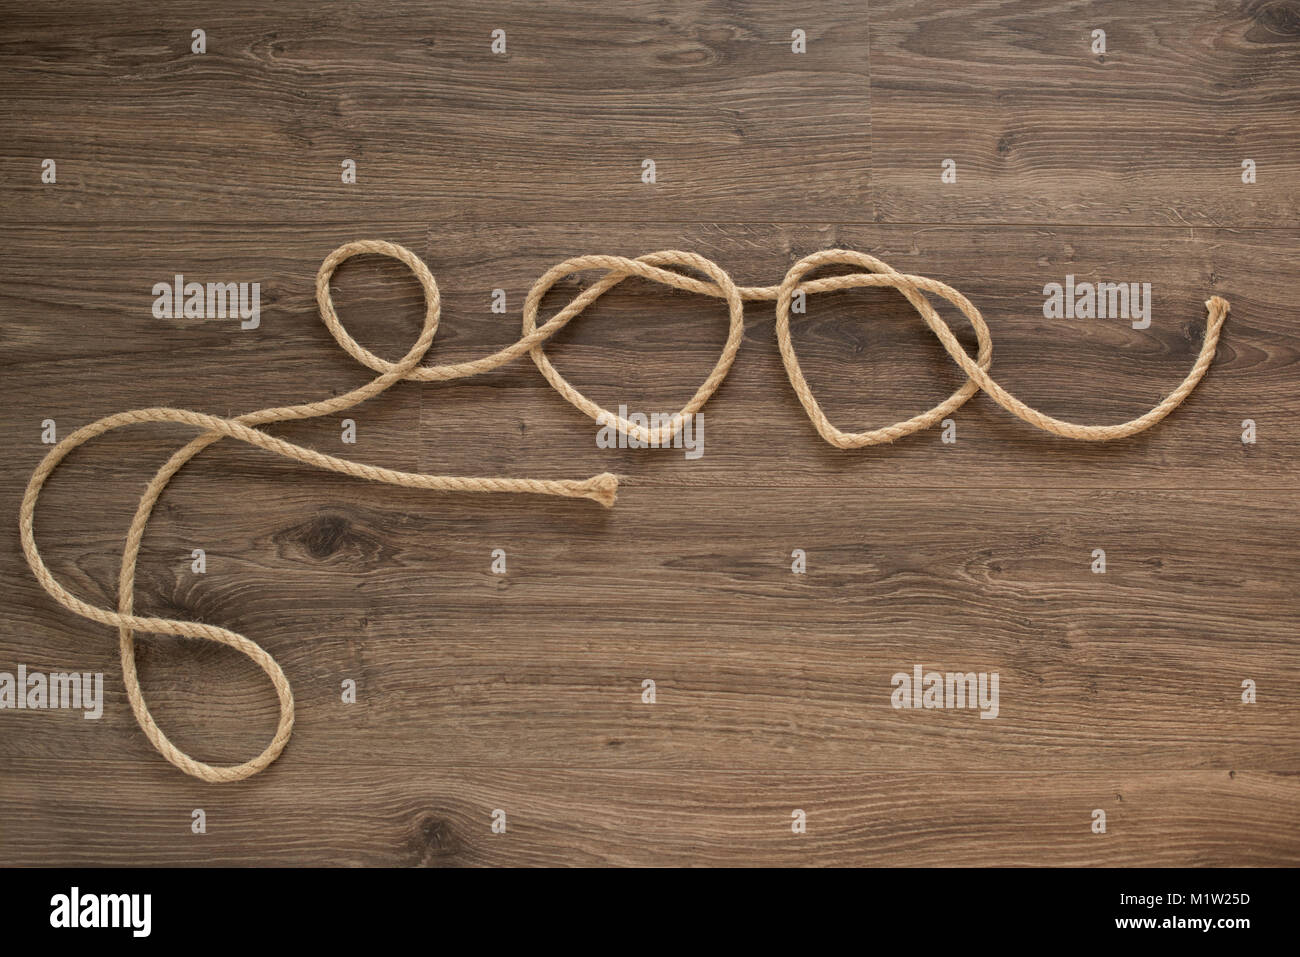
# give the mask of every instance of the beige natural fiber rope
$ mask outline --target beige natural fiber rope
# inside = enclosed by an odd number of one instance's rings
[[[324,259],[316,279],[317,300],[325,325],[348,354],[379,374],[373,381],[340,396],[319,402],[261,410],[230,419],[174,408],[148,408],[114,414],[79,429],[51,448],[30,479],[20,509],[20,536],[27,561],[40,585],[63,606],[92,621],[118,627],[124,683],[133,712],[148,739],[163,756],[186,773],[210,782],[236,781],[258,773],[276,759],[289,740],[294,720],[294,702],[288,681],[276,660],[254,641],[215,625],[136,615],[133,608],[136,564],[144,531],[156,502],[174,475],[199,452],[227,436],[312,466],[402,487],[450,491],[528,493],[592,499],[607,507],[614,505],[619,479],[608,472],[583,480],[445,477],[385,469],[332,456],[270,436],[256,426],[337,413],[373,397],[400,380],[445,381],[491,371],[527,352],[550,384],[576,408],[652,445],[671,440],[689,416],[700,410],[726,377],[743,338],[743,300],[776,300],[776,335],[785,369],[800,402],[821,436],[842,450],[889,442],[942,421],[981,389],[1011,413],[1039,428],[1067,438],[1090,440],[1118,439],[1150,428],[1183,402],[1209,369],[1230,304],[1216,295],[1206,302],[1209,320],[1199,357],[1182,383],[1149,412],[1118,425],[1081,425],[1058,420],[1024,404],[989,376],[993,343],[980,312],[960,293],[938,280],[899,273],[873,256],[846,250],[825,250],[799,260],[776,287],[737,287],[724,270],[706,258],[682,251],[657,252],[634,259],[605,255],[577,256],[553,267],[537,280],[524,303],[522,338],[491,356],[451,365],[418,366],[434,339],[440,314],[438,285],[422,259],[402,246],[380,241],[357,241],[341,246]],[[649,429],[612,414],[583,395],[553,368],[542,345],[599,297],[632,275],[728,302],[729,335],[714,369],[669,425]],[[794,296],[867,286],[895,287],[910,302],[968,378],[956,392],[934,408],[901,422],[861,433],[844,433],[829,422],[804,378],[790,338],[790,313]],[[194,427],[201,433],[173,455],[148,482],[125,539],[117,611],[92,605],[72,594],[50,573],[34,542],[34,514],[41,490],[53,472],[72,450],[96,437],[128,425],[169,421]],[[134,635],[136,631],[207,639],[231,646],[254,661],[269,677],[279,698],[280,718],[273,739],[257,757],[233,767],[201,763],[175,746],[159,728],[145,702],[136,669]],[[402,360],[389,363],[358,344],[340,324],[330,293],[330,280],[342,261],[365,252],[387,256],[407,264],[424,288],[426,311],[420,336]],[[593,268],[607,272],[539,328],[537,321],[542,296],[561,278]],[[972,359],[923,293],[933,293],[951,302],[973,324],[979,348]],[[865,271],[805,281],[807,273],[828,265],[849,265]],[[707,278],[695,278],[665,266],[693,268]]]

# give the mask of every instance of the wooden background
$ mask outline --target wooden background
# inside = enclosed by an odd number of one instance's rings
[[[7,864],[1036,864],[1293,865],[1300,861],[1300,563],[1297,255],[1300,235],[1300,7],[1292,2],[840,2],[572,3],[74,3],[5,3],[0,23],[0,383],[0,669],[104,671],[107,701],[98,723],[71,712],[0,712],[0,860]],[[311,278],[337,243],[366,236],[403,242],[426,258],[444,291],[435,362],[480,357],[518,337],[520,304],[535,276],[572,254],[686,248],[716,260],[741,284],[774,283],[804,253],[844,245],[957,286],[985,312],[995,337],[994,375],[1027,402],[1079,422],[1119,422],[1147,409],[1184,376],[1199,349],[1209,294],[1233,303],[1216,364],[1185,406],[1152,432],[1111,444],[1075,444],[1031,430],[979,394],[956,415],[956,445],[930,430],[886,447],[841,453],[819,440],[783,377],[769,304],[749,304],[742,352],[705,414],[705,455],[595,448],[595,426],[552,391],[528,360],[457,384],[403,384],[355,410],[358,444],[341,446],[337,418],[274,428],[278,435],[371,463],[450,474],[577,478],[608,469],[629,476],[614,511],[579,501],[418,493],[321,474],[224,442],[189,465],[166,493],[144,540],[137,608],[231,627],[259,642],[281,661],[299,701],[295,737],[270,770],[238,785],[204,785],[154,754],[128,711],[113,632],[65,613],[36,586],[17,549],[17,507],[49,417],[63,434],[113,411],[164,403],[226,415],[339,393],[371,377],[337,348],[316,316]],[[794,334],[810,381],[835,423],[854,431],[912,415],[956,389],[961,375],[897,293],[862,290],[812,299]],[[630,281],[599,301],[548,348],[558,367],[601,404],[671,411],[702,381],[726,335],[722,303]],[[85,598],[112,607],[123,534],[144,481],[188,432],[149,426],[117,433],[77,452],[51,483],[37,518],[37,537],[55,573]],[[275,698],[260,671],[234,652],[188,640],[143,637],[139,656],[146,695],[166,733],[201,760],[236,763],[259,752],[275,726]],[[338,272],[335,301],[357,339],[389,358],[402,354],[419,330],[420,288],[398,263],[357,259]],[[1001,673],[1001,715],[892,709],[889,676],[913,666]],[[262,326],[153,318],[151,286],[180,271],[193,280],[261,282]],[[1152,283],[1152,325],[1042,318],[1042,286],[1066,277]],[[547,295],[546,315],[597,277],[584,273]],[[508,575],[490,574],[491,549],[507,550]],[[490,312],[491,289],[507,290],[509,314]],[[1090,573],[1091,549],[1106,549],[1108,574]],[[191,29],[207,30],[207,54],[190,53]],[[207,575],[189,571],[194,547],[207,549]],[[807,550],[808,574],[791,574],[792,549]],[[358,681],[359,703],[340,702],[343,679]],[[1259,683],[1258,704],[1240,703],[1245,678]],[[507,54],[490,53],[491,30],[506,30]],[[658,183],[640,182],[642,159],[656,159]],[[57,184],[39,181],[45,157],[57,159]],[[343,159],[357,160],[357,184],[340,183]],[[657,681],[657,704],[641,704],[642,679]],[[206,810],[208,833],[191,834],[192,809]],[[1106,30],[1107,54],[1090,52],[1091,30]],[[791,833],[792,809],[807,811],[808,833]],[[792,29],[807,31],[807,54],[791,53]],[[1090,832],[1094,808],[1108,812],[1107,834]],[[957,161],[958,183],[939,182],[945,158]],[[1258,182],[1241,183],[1242,159],[1257,161]],[[1257,421],[1258,443],[1241,443],[1244,418]]]

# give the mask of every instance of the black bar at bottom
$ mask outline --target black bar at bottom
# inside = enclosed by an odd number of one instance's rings
[[[1185,944],[1200,940],[1223,948],[1272,938],[1287,929],[1294,870],[1041,869],[1031,870],[561,870],[542,874],[531,870],[435,871],[354,869],[54,869],[0,870],[0,924],[7,944],[30,938],[135,946],[151,941],[202,943],[223,947],[271,943],[371,944],[389,938],[464,949],[520,935],[536,946],[565,946],[586,939],[612,949],[697,945],[711,939],[731,947],[748,938],[769,946],[797,940],[805,946],[897,943],[917,952],[1018,941],[1031,943],[1113,941]]]

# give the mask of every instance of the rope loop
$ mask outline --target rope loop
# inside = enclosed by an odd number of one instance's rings
[[[933,331],[944,323],[921,290],[937,293],[956,306],[967,318],[976,332],[979,348],[974,364],[986,372],[992,362],[992,342],[987,326],[978,310],[960,293],[934,280],[900,274],[881,260],[867,254],[849,250],[833,249],[806,256],[791,267],[778,289],[776,312],[776,331],[780,353],[788,377],[800,402],[819,434],[829,443],[840,449],[851,449],[892,441],[940,422],[963,405],[979,390],[979,385],[969,378],[953,395],[935,407],[910,419],[865,432],[851,433],[842,431],[830,423],[808,385],[801,368],[791,339],[790,314],[794,294],[802,288],[801,281],[810,271],[830,265],[848,265],[860,267],[867,272],[829,278],[817,287],[818,292],[869,286],[895,287],[918,312]]]
[[[728,335],[720,356],[706,379],[681,409],[664,425],[647,429],[599,406],[570,384],[553,366],[540,343],[530,349],[530,355],[540,372],[558,393],[574,406],[598,422],[613,425],[620,431],[654,446],[670,443],[688,418],[700,410],[725,379],[740,347],[744,332],[743,302],[739,291],[725,271],[715,263],[697,254],[669,250],[644,255],[634,260],[611,256],[586,256],[571,258],[551,268],[533,284],[523,308],[523,334],[526,339],[537,331],[536,321],[541,300],[558,280],[574,273],[591,269],[606,269],[606,275],[586,289],[547,323],[548,327],[555,323],[566,324],[598,298],[630,276],[636,276],[690,291],[703,291],[726,299],[729,312]],[[661,268],[664,264],[694,268],[714,281],[707,286],[688,276]]]

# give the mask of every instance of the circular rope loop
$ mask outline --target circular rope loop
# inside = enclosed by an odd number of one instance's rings
[[[411,370],[428,349],[437,328],[440,312],[440,296],[436,281],[423,260],[410,250],[397,244],[375,240],[360,240],[343,244],[332,252],[323,260],[316,277],[316,295],[321,318],[333,337],[346,352],[360,363],[378,373],[399,373],[408,378]],[[423,341],[425,332],[429,340],[413,359],[409,353],[398,363],[392,363],[375,355],[356,341],[347,331],[339,319],[332,299],[331,282],[335,271],[345,261],[361,254],[375,254],[396,259],[408,266],[421,285],[426,300],[426,311],[421,338],[417,342],[417,346]]]

